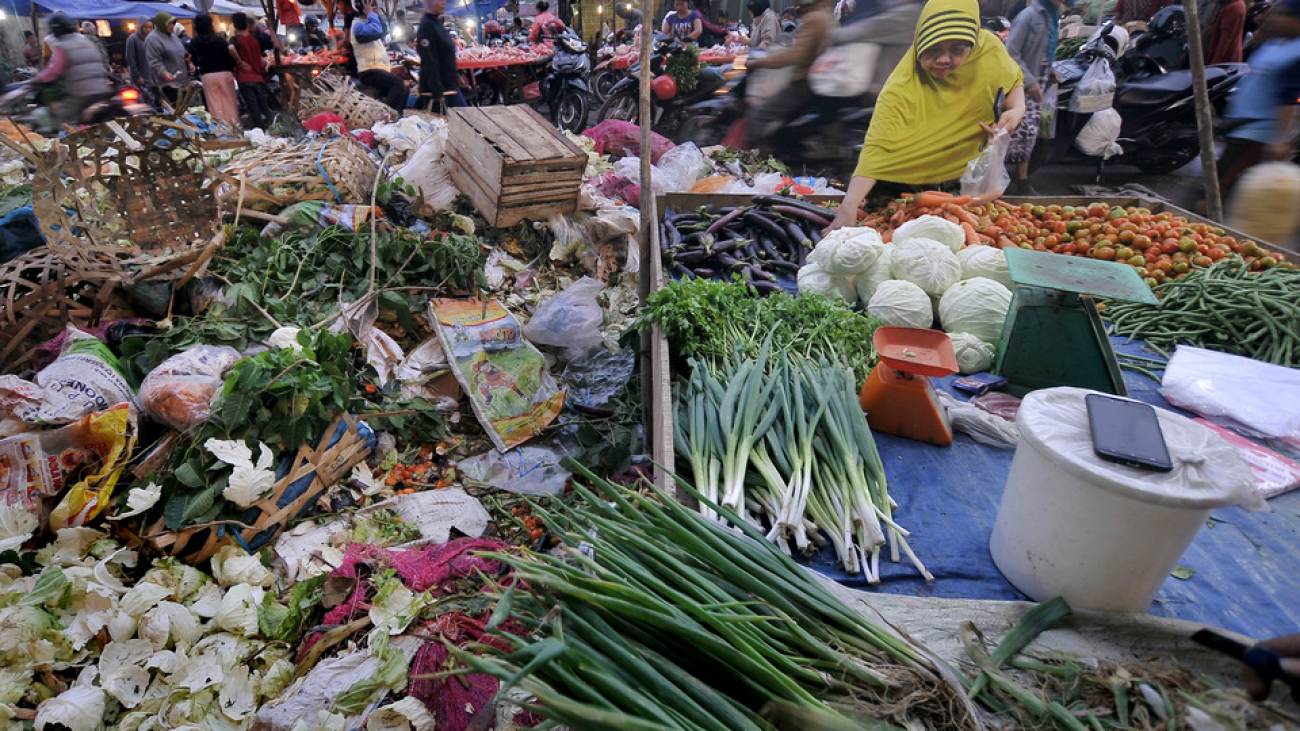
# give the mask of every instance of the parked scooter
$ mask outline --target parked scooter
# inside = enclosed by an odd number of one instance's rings
[[[1173,70],[1185,68],[1187,64],[1187,44],[1186,17],[1182,4],[1165,6],[1156,12],[1149,23],[1146,30],[1134,34],[1132,40],[1132,49],[1135,53],[1149,57],[1166,70]]]
[[[1075,57],[1054,63],[1054,68],[1060,78],[1055,138],[1038,140],[1030,161],[1031,170],[1050,162],[1097,160],[1079,151],[1073,144],[1093,114],[1069,112],[1070,101],[1078,83],[1092,63],[1099,60],[1112,64],[1118,82],[1112,106],[1123,120],[1118,142],[1124,152],[1112,161],[1134,166],[1149,174],[1166,174],[1193,160],[1200,151],[1190,70],[1165,71],[1157,62],[1133,49],[1117,60],[1118,43],[1112,32],[1113,24],[1108,23],[1083,46]],[[1210,101],[1220,111],[1229,93],[1247,70],[1246,64],[1220,64],[1205,68]]]
[[[676,136],[689,115],[687,110],[691,105],[708,98],[724,86],[726,79],[717,69],[707,66],[701,68],[695,90],[688,94],[678,93],[675,81],[666,72],[667,63],[673,54],[685,52],[681,47],[672,43],[670,36],[655,31],[652,43],[651,65],[654,115],[651,121],[652,129],[671,138]],[[628,69],[627,74],[614,85],[597,113],[596,124],[610,118],[639,124],[639,80],[641,64],[639,60]]]
[[[554,52],[548,69],[539,81],[525,87],[525,99],[538,108],[543,102],[548,106],[552,123],[562,130],[578,132],[585,128],[590,106],[591,89],[589,83],[591,67],[587,44],[571,29],[566,29],[554,38]]]
[[[777,157],[795,171],[805,174],[822,174],[832,177],[847,178],[857,161],[874,108],[874,99],[870,94],[852,97],[814,97],[800,115],[781,128],[774,142]],[[673,139],[678,142],[693,141],[701,147],[723,143],[743,146],[743,124],[747,107],[746,96],[752,83],[760,83],[765,71],[743,73],[709,98],[692,105],[687,111],[688,116]],[[743,68],[744,62],[737,58],[737,66]]]

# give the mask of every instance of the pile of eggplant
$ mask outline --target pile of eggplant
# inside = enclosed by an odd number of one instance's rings
[[[674,278],[709,278],[729,281],[739,273],[758,293],[782,292],[781,281],[793,282],[798,271],[806,262],[807,255],[821,238],[820,233],[836,215],[837,211],[802,200],[778,195],[755,195],[751,206],[717,208],[711,204],[692,211],[675,212],[670,208],[665,211],[660,237],[664,266]]]

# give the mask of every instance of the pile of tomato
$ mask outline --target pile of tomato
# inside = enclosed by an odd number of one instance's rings
[[[982,240],[1004,248],[1010,246],[1110,261],[1123,261],[1133,266],[1150,286],[1181,276],[1196,267],[1206,267],[1231,254],[1240,254],[1254,271],[1280,266],[1290,268],[1296,267],[1283,254],[1267,250],[1249,239],[1241,240],[1210,224],[1192,222],[1167,212],[1155,213],[1147,209],[1134,207],[1123,208],[1094,203],[1087,206],[1035,205],[1029,203],[1014,205],[999,201],[985,206],[970,205],[966,209],[980,217],[976,229]]]

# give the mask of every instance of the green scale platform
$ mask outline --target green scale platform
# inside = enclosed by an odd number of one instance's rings
[[[1000,341],[994,373],[1008,378],[1007,392],[1020,397],[1033,390],[1062,386],[1080,387],[1118,395],[1127,394],[1117,361],[1095,303],[1097,297],[1154,304],[1158,301],[1132,265],[1008,247],[1005,252],[1010,278],[1020,286],[1015,290]]]

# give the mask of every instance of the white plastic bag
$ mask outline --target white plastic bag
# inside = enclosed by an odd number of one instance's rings
[[[603,343],[601,328],[603,321],[603,311],[596,299],[605,286],[603,282],[589,277],[583,277],[558,294],[543,302],[530,320],[522,329],[522,334],[533,343],[565,348],[571,353],[582,353]]]
[[[1070,111],[1076,113],[1095,113],[1111,108],[1116,87],[1115,77],[1108,61],[1098,58],[1088,69],[1078,83],[1072,96],[1069,107]]]
[[[1075,140],[1076,148],[1088,155],[1108,159],[1123,152],[1122,147],[1117,142],[1122,126],[1122,117],[1115,109],[1106,109],[1093,115],[1080,131]]]
[[[190,432],[206,422],[211,414],[211,407],[224,385],[223,375],[240,359],[240,353],[231,347],[200,345],[168,358],[146,376],[140,388],[139,399],[144,409],[153,420],[182,432]]]
[[[851,43],[834,47],[819,56],[810,68],[808,74],[808,81],[815,95],[830,97],[853,97],[865,94],[870,88],[882,46],[874,43]]]
[[[1039,106],[1040,112],[1040,119],[1037,137],[1043,139],[1051,139],[1055,137],[1058,106],[1059,100],[1059,86],[1055,83],[1050,83],[1043,92],[1043,99]]]
[[[434,211],[451,210],[452,200],[461,193],[451,179],[444,156],[447,135],[444,126],[440,132],[431,133],[409,157],[405,165],[398,170],[397,176],[417,189],[428,207]]]
[[[693,142],[687,142],[664,153],[659,159],[655,166],[663,176],[663,184],[666,192],[688,192],[696,181],[713,171],[708,160]]]
[[[1005,160],[1011,140],[1009,134],[1004,130],[999,130],[992,140],[978,156],[970,161],[961,179],[961,194],[970,196],[979,200],[990,201],[1002,195],[1010,183],[1010,177],[1006,169]]]
[[[59,425],[73,422],[90,413],[105,411],[117,404],[126,403],[138,412],[139,405],[134,392],[124,377],[118,360],[107,345],[94,336],[68,324],[65,338],[56,360],[36,374],[34,384],[10,375],[0,376],[0,417],[10,417],[28,424]]]
[[[1160,390],[1170,403],[1229,426],[1240,425],[1265,437],[1300,439],[1300,409],[1284,406],[1300,404],[1300,370],[1275,365],[1236,355],[1179,345],[1168,363]]]

